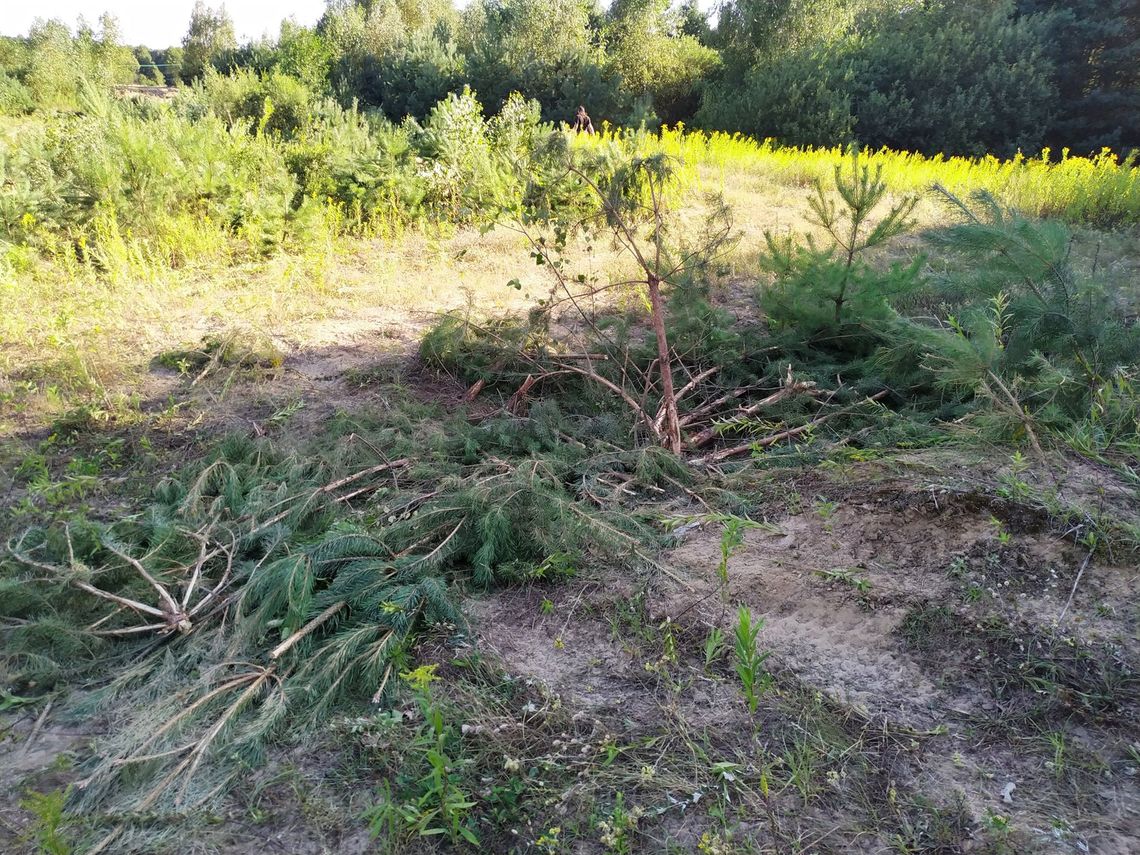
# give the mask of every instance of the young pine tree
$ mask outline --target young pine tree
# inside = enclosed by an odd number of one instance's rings
[[[838,339],[848,326],[888,318],[892,312],[889,301],[916,286],[921,259],[905,267],[896,264],[885,271],[872,266],[866,259],[867,253],[907,231],[913,225],[910,217],[918,198],[906,197],[891,206],[884,216],[876,220],[875,213],[888,194],[879,166],[874,172],[853,151],[849,173],[840,165],[835,168],[834,187],[842,206],[817,181],[814,194],[809,198],[810,221],[824,230],[830,240],[823,245],[812,235],[780,238],[766,232],[767,249],[764,264],[776,276],[773,285],[762,293],[762,303],[773,326],[794,328],[808,339]]]

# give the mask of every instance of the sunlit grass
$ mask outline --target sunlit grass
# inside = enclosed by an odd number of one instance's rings
[[[145,256],[137,242],[104,244],[100,262],[82,262],[64,252],[49,258],[28,254],[0,271],[0,410],[4,393],[31,382],[56,411],[78,402],[111,399],[117,392],[138,387],[156,354],[199,344],[205,336],[243,329],[276,341],[287,352],[310,347],[351,346],[380,332],[413,348],[418,330],[431,324],[438,313],[470,305],[478,315],[531,306],[549,291],[550,282],[529,256],[526,242],[514,232],[422,227],[410,229],[397,239],[334,236],[261,259],[235,258],[222,251],[207,253],[172,268]],[[577,262],[591,275],[607,276],[608,252],[599,248],[577,254]],[[513,278],[522,281],[521,291],[507,285]]]

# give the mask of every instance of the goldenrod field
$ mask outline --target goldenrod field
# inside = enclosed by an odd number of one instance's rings
[[[893,192],[925,191],[937,183],[958,195],[984,191],[1026,214],[1041,217],[1056,217],[1097,226],[1116,226],[1140,221],[1140,167],[1136,153],[1125,159],[1107,148],[1093,158],[1073,156],[1066,149],[1059,159],[1048,149],[1032,159],[1020,155],[1007,161],[996,158],[928,157],[919,154],[884,149],[859,153],[871,169],[878,169]],[[817,180],[827,181],[850,154],[846,147],[810,148],[785,147],[737,134],[693,132],[680,127],[662,129],[660,135],[643,135],[623,130],[604,129],[596,138],[595,145],[615,141],[642,154],[665,153],[692,167],[709,167],[727,184],[738,173],[765,175],[782,186],[806,185]]]

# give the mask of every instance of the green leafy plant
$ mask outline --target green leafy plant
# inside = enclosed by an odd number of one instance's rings
[[[709,630],[704,643],[704,664],[706,669],[723,656],[727,648],[727,643],[723,631],[718,627],[714,626]]]
[[[641,808],[626,809],[624,793],[620,791],[616,795],[610,814],[604,819],[598,822],[597,827],[600,834],[600,841],[607,852],[611,852],[617,855],[630,855],[633,851],[634,840],[642,813]]]
[[[42,855],[71,855],[73,848],[64,831],[66,824],[65,807],[66,795],[63,790],[58,789],[47,793],[28,791],[20,802],[20,806],[34,817],[28,836],[29,841],[36,847],[36,852]]]
[[[717,575],[723,587],[727,590],[728,580],[728,567],[729,559],[744,545],[744,534],[747,529],[756,525],[750,521],[735,516],[724,520],[719,547],[720,547],[721,558],[717,568]]]
[[[414,693],[423,717],[423,724],[413,739],[413,754],[420,754],[428,767],[426,774],[417,782],[416,791],[406,800],[394,799],[390,786],[385,792],[383,800],[366,814],[374,837],[395,832],[420,837],[445,835],[453,846],[462,841],[478,846],[479,840],[472,827],[471,811],[477,804],[463,788],[461,777],[456,770],[456,762],[449,754],[448,743],[454,740],[452,729],[445,721],[441,709],[432,701],[431,684],[436,680],[435,665],[428,665],[400,675]]]
[[[1007,498],[1022,500],[1028,499],[1032,494],[1032,489],[1029,483],[1022,477],[1030,470],[1030,463],[1018,449],[1010,458],[1010,468],[1008,472],[1002,474],[999,494]]]
[[[757,638],[760,630],[763,626],[763,618],[755,619],[748,607],[740,606],[735,627],[734,668],[740,680],[746,703],[751,714],[756,712],[760,698],[770,686],[772,681],[771,675],[763,669],[763,665],[770,655],[770,651],[760,652],[757,648]]]
[[[865,596],[872,589],[872,583],[859,573],[857,569],[849,568],[834,568],[830,569],[816,570],[816,574],[829,581],[842,583],[853,587],[861,596]]]
[[[839,503],[834,501],[827,500],[820,496],[813,505],[814,510],[821,520],[825,521],[829,521],[839,507]]]

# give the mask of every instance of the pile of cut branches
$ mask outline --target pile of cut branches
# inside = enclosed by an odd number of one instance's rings
[[[467,435],[442,440],[437,459],[401,457],[360,467],[360,452],[340,465],[279,455],[265,442],[227,441],[213,461],[188,477],[165,482],[143,513],[111,523],[80,522],[31,530],[11,543],[0,570],[0,680],[25,695],[84,680],[94,688],[79,703],[78,712],[105,715],[113,725],[73,792],[77,804],[133,813],[184,810],[212,801],[242,767],[262,763],[270,740],[297,734],[321,722],[334,707],[383,703],[418,633],[430,627],[449,636],[464,632],[458,593],[465,584],[492,585],[573,572],[574,565],[605,553],[620,562],[639,562],[648,532],[628,511],[615,512],[631,484],[665,477],[664,470],[629,454],[558,439],[542,420],[505,419],[467,428]],[[516,442],[532,448],[529,454],[508,454]],[[372,442],[348,442],[358,451]]]
[[[733,247],[731,216],[722,199],[709,198],[710,212],[700,230],[683,230],[667,203],[676,182],[675,163],[663,156],[597,163],[553,143],[549,151],[540,149],[531,165],[531,202],[505,211],[499,225],[526,238],[533,260],[549,274],[551,291],[526,320],[503,318],[474,321],[469,314],[448,314],[424,340],[420,353],[427,365],[452,372],[471,385],[465,398],[469,402],[492,386],[510,390],[504,405],[509,412],[522,416],[532,395],[554,392],[608,397],[633,419],[634,443],[647,439],[679,456],[689,451],[691,463],[709,465],[799,437],[823,424],[888,396],[881,387],[857,400],[841,385],[826,396],[814,380],[794,377],[791,364],[780,364],[780,377],[769,377],[778,347],[765,347],[753,354],[704,298],[709,274]],[[635,272],[605,285],[573,271],[570,235],[609,239]],[[611,306],[603,316],[596,313],[595,298],[619,290],[638,298],[647,312],[632,322]],[[546,199],[576,192],[584,204],[551,210]],[[708,451],[716,438],[732,434],[751,435],[750,441]],[[737,339],[738,347],[710,347],[710,339]],[[766,417],[794,408],[796,418],[767,421]],[[729,363],[750,362],[744,372]]]

